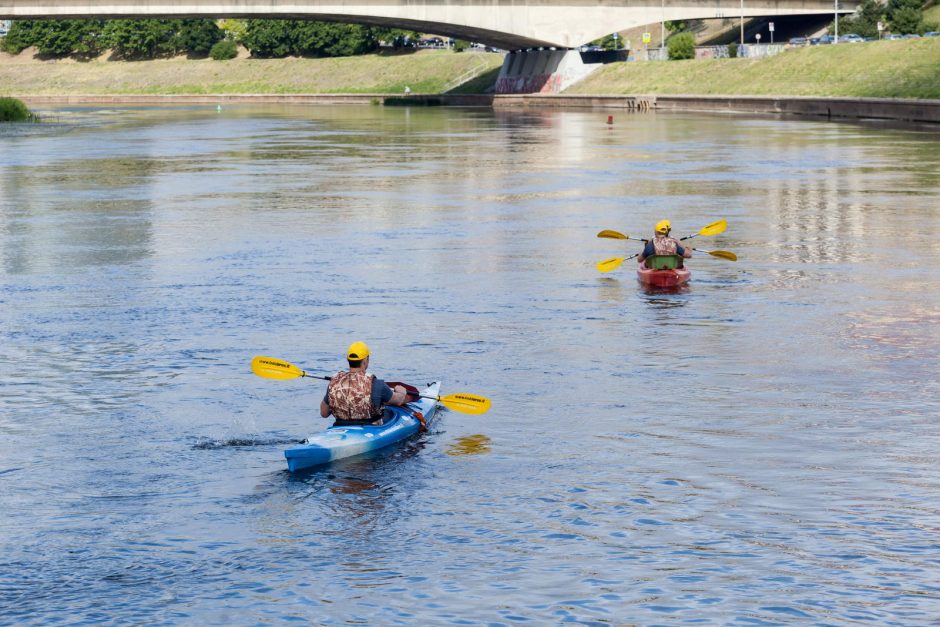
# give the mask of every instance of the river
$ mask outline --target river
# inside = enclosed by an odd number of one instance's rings
[[[543,624],[932,624],[940,614],[940,331],[940,135],[916,129],[764,118],[622,113],[568,111],[248,105],[46,109],[42,125],[0,125],[0,624],[100,624],[193,625],[324,624],[482,625]],[[319,376],[334,373],[354,339],[371,345],[371,371],[383,377],[487,396],[494,407],[479,417],[441,410],[428,433],[378,454],[295,475],[287,471],[282,450],[328,424],[317,415],[324,381],[261,379],[248,369],[253,355],[279,356]],[[734,251],[737,263],[696,252],[689,287],[664,293],[639,288],[631,261],[605,275],[593,267],[600,259],[637,253],[639,243],[596,238],[602,228],[646,238],[663,217],[685,236],[720,218],[729,221],[724,234],[689,240],[697,249]]]

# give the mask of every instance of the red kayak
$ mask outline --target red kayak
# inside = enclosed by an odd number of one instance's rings
[[[677,287],[683,285],[689,281],[691,277],[691,271],[683,267],[671,269],[651,269],[640,263],[637,268],[637,277],[639,282],[645,286],[659,288]]]

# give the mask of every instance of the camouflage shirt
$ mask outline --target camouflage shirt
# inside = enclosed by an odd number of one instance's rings
[[[324,400],[330,408],[331,412],[338,421],[370,421],[382,417],[383,413],[382,405],[390,400],[392,396],[392,391],[384,382],[373,375],[357,372],[339,372],[331,378]]]

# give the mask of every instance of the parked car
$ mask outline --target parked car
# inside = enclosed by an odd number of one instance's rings
[[[884,40],[899,40],[903,39],[903,36],[898,34],[889,34],[883,37]]]
[[[907,34],[902,36],[903,39],[916,39],[921,38],[921,36],[917,34],[911,33],[912,34]]]
[[[852,43],[861,43],[865,40],[860,36],[856,34],[848,34],[839,36],[839,42]]]
[[[835,42],[835,38],[827,34],[817,38],[816,44],[818,45],[831,44]]]
[[[924,37],[935,37],[940,36],[940,32],[935,31],[932,31],[924,33]]]
[[[789,44],[795,46],[802,46],[808,44],[808,39],[805,37],[794,37],[789,40]]]

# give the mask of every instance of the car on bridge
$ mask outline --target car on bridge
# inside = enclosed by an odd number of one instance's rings
[[[840,43],[844,42],[847,43],[863,43],[865,40],[860,36],[856,34],[846,34],[838,38]]]
[[[793,46],[803,46],[808,44],[809,40],[805,37],[793,37],[789,39],[789,44]]]

